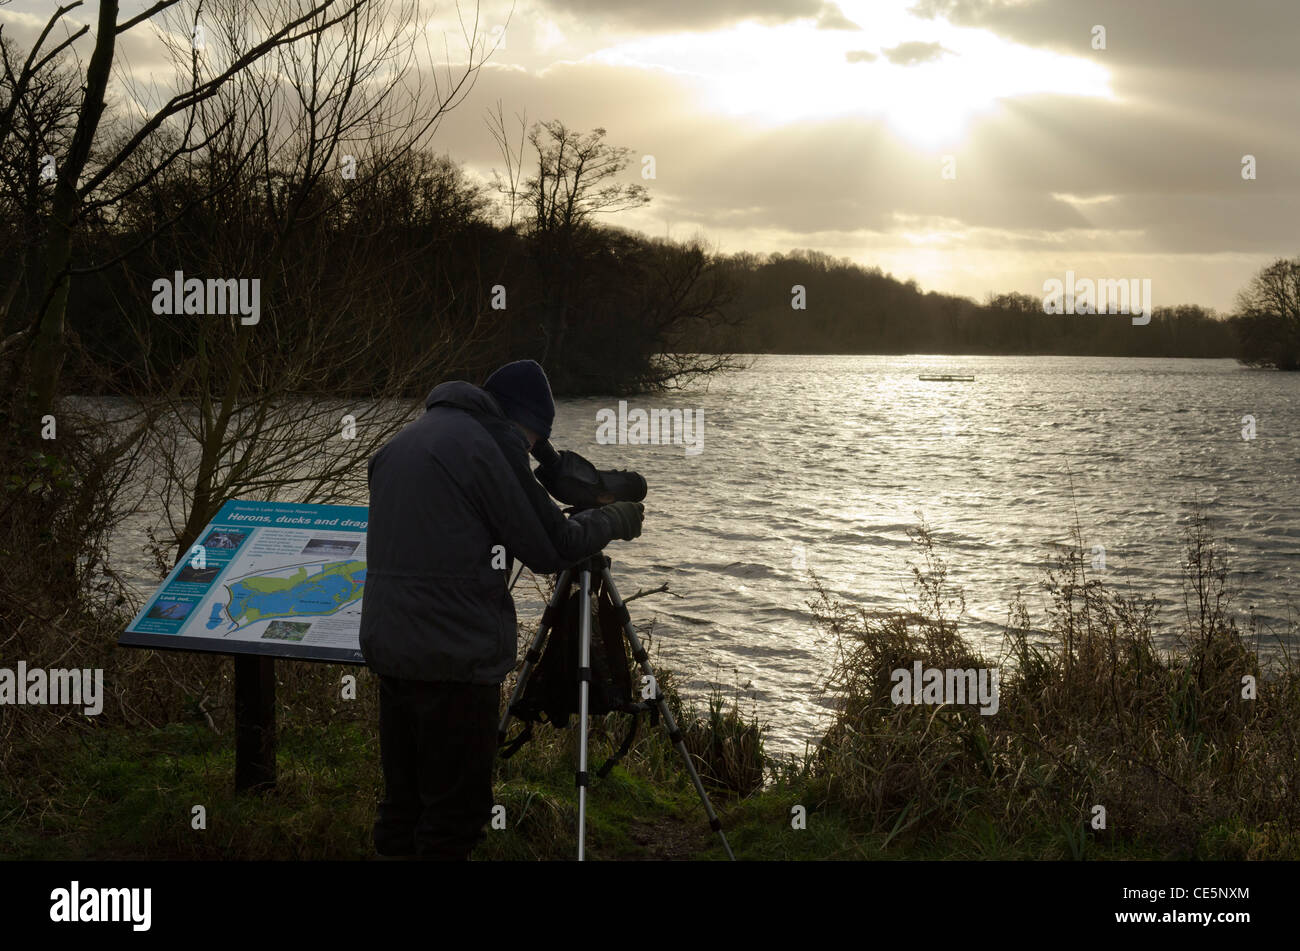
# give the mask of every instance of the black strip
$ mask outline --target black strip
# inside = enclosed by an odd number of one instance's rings
[[[633,657],[636,662],[643,663],[648,660],[648,654],[644,648],[641,648],[633,652]]]
[[[587,771],[578,771],[576,774],[576,786],[581,787],[588,787],[588,775]]]
[[[542,655],[540,651],[531,648],[526,652],[525,657],[526,661],[536,664],[541,659]]]
[[[619,604],[616,609],[618,618],[621,624],[625,625],[630,625],[631,621],[630,614],[625,604]]]
[[[715,818],[710,821],[710,826],[711,830],[717,832],[721,831],[722,827],[722,822],[717,818]]]
[[[669,732],[670,741],[674,744],[676,744],[683,741],[683,735],[680,730]]]
[[[592,678],[592,668],[588,666],[589,667],[580,667],[578,671],[578,678],[580,682],[583,681],[590,682]]]

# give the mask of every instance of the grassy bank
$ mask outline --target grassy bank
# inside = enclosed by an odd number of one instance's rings
[[[962,605],[929,532],[919,529],[915,610],[878,616],[829,597],[814,580],[813,614],[840,646],[827,686],[837,708],[819,745],[798,761],[765,758],[758,714],[737,695],[718,695],[700,705],[682,704],[673,672],[655,664],[738,857],[755,860],[844,859],[1240,859],[1300,857],[1300,675],[1286,650],[1256,653],[1258,636],[1233,615],[1228,577],[1202,518],[1188,532],[1186,623],[1164,637],[1151,602],[1120,594],[1089,574],[1081,547],[1060,556],[1043,579],[1050,600],[1043,618],[1016,604],[1000,655],[987,656],[961,633]],[[0,855],[13,858],[367,859],[373,857],[369,831],[381,787],[374,678],[351,667],[279,664],[279,784],[272,793],[234,796],[230,663],[219,658],[118,650],[111,646],[122,617],[102,611],[61,618],[59,630],[79,632],[56,643],[37,618],[22,633],[29,666],[104,666],[110,703],[95,720],[53,708],[4,708],[0,715]],[[588,855],[598,859],[720,859],[725,856],[663,731],[643,729],[626,762],[594,784],[589,799]],[[576,730],[538,729],[537,739],[497,767],[496,800],[504,809],[504,829],[489,829],[476,859],[571,859],[574,850]],[[975,706],[894,703],[892,670],[925,667],[1000,670],[999,711],[983,716]],[[592,769],[618,744],[625,722],[617,716],[593,725]],[[341,677],[358,675],[356,700],[341,698]],[[203,806],[206,828],[194,828],[194,806]]]
[[[960,634],[961,596],[946,585],[947,568],[924,527],[915,533],[923,563],[914,567],[918,610],[880,618],[821,594],[812,606],[819,621],[836,635],[840,650],[829,685],[838,701],[838,716],[799,778],[806,794],[847,818],[855,828],[886,834],[888,843],[915,854],[979,857],[1228,859],[1297,858],[1300,826],[1300,673],[1294,661],[1294,628],[1273,638],[1239,627],[1226,565],[1199,513],[1186,531],[1184,621],[1175,631],[1159,632],[1155,602],[1122,594],[1090,574],[1078,539],[1045,573],[1046,618],[1033,619],[1023,601],[1014,605],[1000,656],[986,656]],[[891,672],[920,660],[925,668],[1001,669],[998,713],[983,716],[975,706],[917,706],[893,703]]]

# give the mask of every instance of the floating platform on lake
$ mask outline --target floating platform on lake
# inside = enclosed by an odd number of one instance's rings
[[[974,382],[974,375],[964,375],[942,374],[940,375],[921,375],[917,378],[922,381],[957,382]]]

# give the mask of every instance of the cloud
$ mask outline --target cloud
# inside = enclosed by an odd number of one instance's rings
[[[608,221],[650,234],[682,237],[698,231],[727,250],[779,250],[812,246],[916,275],[927,286],[981,295],[987,290],[1034,289],[1016,276],[1077,265],[1101,273],[1149,273],[1160,279],[1162,299],[1226,306],[1248,275],[1275,256],[1296,254],[1293,222],[1300,216],[1300,168],[1288,159],[1298,153],[1294,127],[1252,119],[1212,75],[1183,91],[1189,106],[1210,103],[1211,115],[1154,104],[1049,95],[1017,97],[974,119],[956,153],[958,178],[942,180],[940,155],[910,146],[881,123],[858,115],[758,129],[743,116],[722,116],[700,111],[698,91],[689,75],[592,62],[569,62],[537,72],[494,67],[481,75],[472,100],[448,116],[435,144],[484,174],[500,161],[482,124],[482,106],[502,97],[508,113],[526,105],[531,119],[560,118],[577,131],[606,126],[608,142],[635,149],[626,178],[649,187],[652,204]],[[909,247],[952,256],[952,279],[939,264],[907,272]],[[1160,69],[1140,81],[1156,97],[1179,95],[1174,74]],[[1260,156],[1261,180],[1247,183],[1240,178],[1240,155],[1246,150]],[[637,172],[640,154],[656,155],[657,179],[642,182]],[[1269,103],[1281,109],[1287,100],[1281,89]],[[1237,109],[1237,123],[1217,121]]]
[[[1300,1],[1276,5],[1250,0],[1224,5],[1208,0],[899,0],[934,23],[887,17],[868,2],[808,0],[666,0],[661,6],[616,0],[536,0],[510,25],[510,45],[483,70],[471,96],[445,118],[431,145],[484,176],[501,161],[483,123],[484,109],[501,98],[508,117],[527,108],[529,120],[557,118],[579,132],[605,126],[608,142],[636,150],[622,179],[649,187],[652,205],[608,218],[608,223],[681,238],[697,230],[729,251],[815,247],[916,276],[925,286],[977,293],[990,289],[1034,290],[1048,272],[1151,273],[1163,298],[1225,306],[1247,277],[1274,257],[1299,253],[1294,224],[1300,212],[1300,126],[1295,121],[1300,82],[1287,41],[1300,33]],[[845,65],[879,61],[905,67],[942,60],[937,68],[893,73],[886,94],[903,97],[919,121],[940,123],[947,70],[977,70],[1013,44],[1066,54],[1107,75],[1107,95],[1003,95],[963,120],[964,136],[932,151],[910,143],[881,119],[876,86],[864,86],[841,112],[803,113],[800,121],[759,120],[711,94],[710,81],[755,59],[775,70],[815,55],[860,83],[870,83],[877,70]],[[171,74],[142,29],[123,39],[127,65],[139,76]],[[789,30],[746,27],[738,38],[664,36],[669,30],[703,31],[744,21],[801,24]],[[18,0],[0,13],[7,34],[33,28],[15,9],[33,10],[46,0]],[[705,47],[704,68],[660,52],[693,44]],[[601,52],[642,38],[649,51],[601,61]],[[942,180],[939,150],[956,155],[958,179]],[[1241,180],[1242,155],[1257,156],[1259,179]],[[655,155],[657,179],[641,181],[639,157]],[[1107,26],[1107,50],[1091,50],[1091,27]],[[939,84],[940,96],[926,99],[926,80]],[[770,53],[789,41],[791,60]],[[854,34],[853,15],[873,32]]]
[[[817,28],[825,30],[861,30],[860,26],[846,17],[843,12],[836,4],[827,2],[823,6],[817,21]]]
[[[946,54],[950,55],[954,52],[947,49],[937,42],[908,41],[891,48],[883,49],[882,52],[889,61],[895,65],[910,66],[936,61]]]
[[[1115,64],[1168,65],[1186,69],[1206,70],[1221,68],[1294,74],[1295,37],[1300,34],[1300,3],[1271,0],[1182,0],[1178,3],[1126,0],[944,0],[921,0],[910,9],[917,16],[942,19],[962,27],[980,27],[1021,43],[1075,55],[1092,55]],[[1095,24],[1106,27],[1107,47],[1103,52],[1091,50],[1091,30]]]
[[[746,20],[777,24],[804,18],[821,17],[823,22],[832,23],[837,17],[848,26],[821,26],[826,29],[855,29],[834,4],[818,0],[672,0],[659,0],[649,3],[644,0],[543,0],[544,5],[558,13],[573,15],[587,24],[615,28],[631,28],[649,33],[712,29]]]

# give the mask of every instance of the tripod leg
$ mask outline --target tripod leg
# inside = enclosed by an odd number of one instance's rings
[[[592,614],[590,598],[591,570],[584,567],[580,575],[580,599],[579,692],[579,723],[580,731],[579,762],[576,780],[579,802],[578,825],[578,861],[583,861],[585,856],[585,819],[587,784],[589,684],[591,675],[590,654],[592,627]]]
[[[567,568],[558,577],[553,595],[544,612],[537,631],[525,655],[525,661],[512,692],[509,703],[502,715],[498,729],[498,743],[504,743],[512,710],[515,704],[522,695],[532,671],[540,659],[545,640],[553,626],[567,594],[572,572]]]
[[[682,758],[706,812],[711,829],[717,832],[729,859],[735,862],[735,856],[723,831],[721,822],[713,807],[684,742],[684,738],[661,693],[656,686],[656,701],[670,739]],[[603,570],[603,579],[614,606],[618,610],[623,627],[624,634],[632,648],[633,656],[644,674],[651,677],[653,682],[654,675],[648,661],[648,655],[637,636],[628,612],[613,581],[607,562]]]

